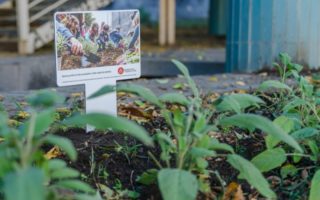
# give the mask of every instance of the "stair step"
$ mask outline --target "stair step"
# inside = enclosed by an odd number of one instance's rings
[[[14,26],[9,26],[7,27],[2,27],[0,30],[0,37],[10,38],[15,37],[17,37],[17,28]]]
[[[15,9],[0,9],[0,16],[4,16],[15,15],[16,11],[15,13]]]
[[[0,16],[0,27],[2,28],[6,26],[15,26],[16,24],[16,16],[12,15],[14,16]]]
[[[12,52],[16,52],[18,49],[18,40],[15,38],[0,38],[0,51]]]

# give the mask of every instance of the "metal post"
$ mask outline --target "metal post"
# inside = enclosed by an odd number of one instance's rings
[[[31,52],[29,51],[32,51],[29,46],[28,41],[30,31],[29,20],[28,0],[16,0],[16,10],[17,16],[18,36],[18,49],[20,54],[26,54]]]
[[[168,43],[169,45],[173,45],[175,44],[176,24],[176,0],[169,0],[167,1],[168,7],[168,24],[167,22],[168,27],[167,32],[168,30]]]
[[[167,0],[159,0],[159,44],[162,46],[166,44],[167,38]]]

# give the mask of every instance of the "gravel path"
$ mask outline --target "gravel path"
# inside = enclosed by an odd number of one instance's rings
[[[258,87],[262,81],[274,78],[275,77],[266,76],[266,74],[254,75],[256,74],[220,74],[212,76],[193,76],[193,78],[197,84],[200,89],[202,93],[211,93],[209,92],[222,93],[229,92],[235,90],[250,90]],[[183,90],[180,86],[182,86],[184,81],[183,77],[177,77],[175,78],[149,79],[139,79],[127,81],[120,81],[123,82],[132,83],[141,85],[147,87],[153,91],[156,95],[160,95],[167,92],[179,92],[183,91],[186,95],[190,93],[187,89]],[[27,91],[0,92],[3,100],[3,104],[8,112],[11,114],[15,112],[18,108],[16,104],[20,102],[24,102],[26,97],[36,90],[25,90]],[[55,88],[50,88],[67,97],[74,93],[80,93],[83,97],[84,91],[84,85],[74,86]],[[173,88],[178,86],[178,89]]]

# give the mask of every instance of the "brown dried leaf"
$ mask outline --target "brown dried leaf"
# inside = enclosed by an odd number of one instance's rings
[[[245,86],[246,84],[242,81],[237,81],[236,84],[241,86]]]
[[[61,152],[59,148],[60,147],[55,146],[49,150],[44,156],[45,158],[49,160],[50,159],[55,158],[63,154]]]
[[[120,116],[140,122],[147,122],[153,118],[152,110],[151,110],[147,112],[144,110],[138,107],[132,105],[128,106],[125,106],[121,104],[118,112]]]
[[[227,187],[224,194],[223,199],[224,200],[245,200],[241,186],[240,184],[239,186],[239,184],[235,182],[231,182]]]
[[[30,117],[30,114],[28,112],[24,111],[19,111],[16,116],[17,116],[18,119],[26,119]]]
[[[216,82],[218,81],[218,78],[215,76],[211,76],[209,79],[209,81]]]

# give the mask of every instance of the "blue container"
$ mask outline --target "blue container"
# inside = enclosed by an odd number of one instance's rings
[[[227,58],[226,69],[230,72],[252,72],[267,67],[271,67],[280,52],[286,52],[292,57],[294,61],[315,69],[320,66],[320,11],[319,13],[320,4],[320,0],[229,0],[229,16],[227,34]]]

